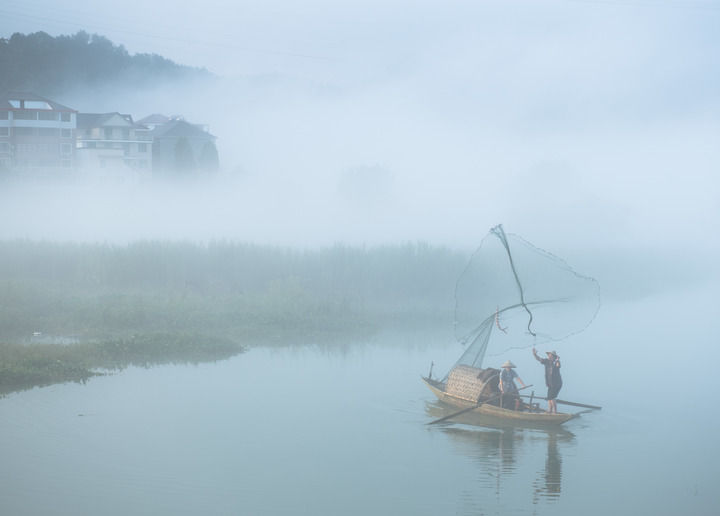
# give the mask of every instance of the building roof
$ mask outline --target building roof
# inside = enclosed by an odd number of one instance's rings
[[[127,114],[123,114],[116,112],[109,113],[78,113],[77,118],[77,129],[87,129],[95,127],[126,127],[126,124],[110,123],[114,117],[120,117],[132,127],[140,129],[147,129],[144,125],[134,122],[131,115]]]
[[[152,124],[156,125],[163,124],[171,120],[170,118],[164,115],[160,114],[152,114],[145,117],[137,122],[137,123],[145,125]]]
[[[49,109],[46,107],[24,107],[24,102],[27,101],[42,102],[46,103],[50,110],[68,112],[77,112],[76,110],[30,92],[12,91],[0,94],[0,110],[33,109]],[[18,101],[21,105],[13,105],[12,101]]]
[[[210,139],[215,140],[217,137],[204,130],[200,126],[189,123],[183,120],[171,120],[168,122],[158,126],[149,133],[153,139],[160,138],[177,138],[181,137]]]

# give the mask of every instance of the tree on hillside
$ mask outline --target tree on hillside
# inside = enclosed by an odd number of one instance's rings
[[[217,171],[219,167],[219,161],[217,149],[213,142],[206,142],[203,147],[198,161],[199,167],[203,170],[211,172]]]
[[[81,31],[75,34],[53,37],[42,31],[26,35],[15,32],[9,39],[0,38],[0,91],[29,90],[41,95],[51,96],[73,88],[84,87],[92,88],[116,82],[132,82],[134,86],[149,84],[162,80],[209,76],[209,71],[183,66],[155,54],[140,54],[130,55],[122,45],[116,45],[106,37]]]
[[[195,170],[195,161],[192,148],[187,138],[183,138],[179,138],[175,146],[175,171],[182,173],[189,173]]]

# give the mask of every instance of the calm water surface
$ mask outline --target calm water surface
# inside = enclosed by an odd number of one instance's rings
[[[573,372],[571,364],[589,361],[567,352],[564,398],[606,405],[604,410],[567,423],[561,430],[478,427],[460,424],[425,426],[442,410],[419,380],[432,360],[449,366],[460,350],[441,332],[386,335],[344,346],[305,346],[281,350],[255,349],[230,360],[212,364],[134,369],[90,381],[87,385],[66,384],[15,394],[0,400],[0,513],[4,515],[191,515],[206,514],[411,515],[556,514],[716,514],[718,466],[717,421],[689,403],[670,410],[645,390],[640,397],[609,386],[601,368]],[[542,369],[521,355],[520,374],[526,382],[542,385]]]

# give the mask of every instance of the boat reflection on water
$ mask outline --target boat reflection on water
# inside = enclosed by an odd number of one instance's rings
[[[532,500],[532,504],[559,499],[562,491],[562,450],[575,445],[575,434],[558,426],[547,427],[510,425],[507,421],[470,412],[459,416],[455,420],[437,425],[438,429],[446,435],[461,448],[461,453],[480,466],[479,482],[484,489],[492,489],[497,497],[507,495],[519,499]],[[433,419],[445,416],[457,410],[441,403],[427,401],[426,412]],[[544,468],[541,460],[544,451]],[[512,478],[512,485],[505,485]]]
[[[540,477],[536,481],[534,487],[534,497],[543,496],[551,498],[560,496],[562,485],[562,459],[558,447],[558,436],[556,431],[550,431],[547,435],[547,452],[544,471]],[[572,440],[572,433],[569,439]]]

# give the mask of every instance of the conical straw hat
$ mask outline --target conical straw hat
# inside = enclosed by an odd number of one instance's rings
[[[509,360],[507,360],[501,367],[506,368],[504,367],[515,368],[517,367]]]

